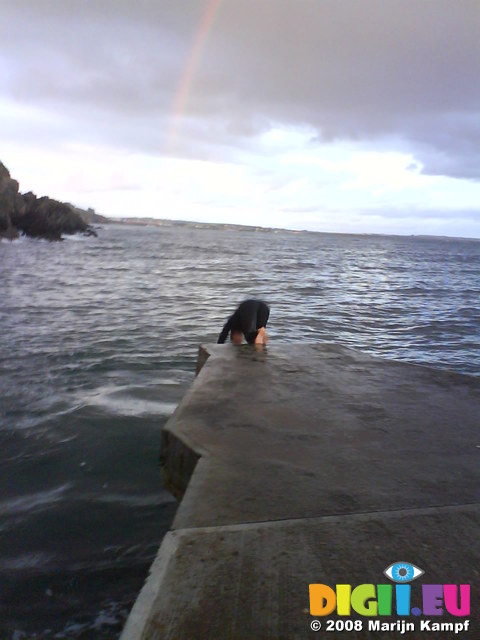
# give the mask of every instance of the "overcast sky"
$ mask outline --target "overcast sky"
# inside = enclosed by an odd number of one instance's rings
[[[135,0],[0,0],[0,157],[25,191],[30,190],[114,216],[144,216],[331,231],[432,234],[480,237],[480,0]]]

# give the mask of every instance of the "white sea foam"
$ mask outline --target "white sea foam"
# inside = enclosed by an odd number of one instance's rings
[[[41,552],[35,552],[24,554],[10,558],[4,558],[0,560],[0,566],[3,571],[13,570],[36,569],[43,567],[53,560],[54,555]]]
[[[79,234],[72,234],[74,235],[69,234],[65,234],[61,236],[63,240],[66,240],[78,242],[90,241],[92,237],[93,236],[86,236]]]
[[[109,411],[109,413],[126,416],[132,416],[159,415],[169,417],[175,410],[178,404],[176,403],[136,397],[127,392],[121,391],[103,392],[91,395],[85,404],[91,406],[96,406]]]
[[[4,515],[12,515],[22,513],[47,507],[63,500],[66,491],[73,486],[70,482],[53,489],[49,490],[14,498],[0,502],[0,512]]]

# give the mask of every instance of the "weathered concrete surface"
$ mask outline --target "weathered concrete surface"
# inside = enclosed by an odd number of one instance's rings
[[[324,637],[310,631],[308,583],[386,583],[383,570],[394,561],[407,560],[425,570],[425,583],[471,583],[473,602],[478,595],[480,564],[480,432],[480,379],[453,373],[375,358],[337,345],[272,345],[262,353],[249,346],[209,345],[200,350],[201,372],[163,431],[162,457],[167,483],[177,495],[184,495],[170,533],[166,536],[147,582],[129,618],[122,639],[251,638],[299,638]],[[359,633],[329,632],[325,638],[394,638],[399,634],[369,632],[365,629]],[[452,635],[409,633],[408,638],[450,638]],[[468,638],[480,639],[473,610]]]

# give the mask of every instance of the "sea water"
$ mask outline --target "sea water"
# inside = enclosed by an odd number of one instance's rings
[[[246,297],[262,297],[272,306],[268,331],[272,341],[293,342],[335,341],[380,356],[480,375],[480,241],[454,239],[344,235],[171,225],[160,227],[110,225],[98,230],[98,238],[75,237],[58,243],[26,239],[0,243],[0,638],[117,638],[177,507],[174,498],[161,487],[158,459],[161,428],[193,380],[198,344],[215,341],[229,313]]]

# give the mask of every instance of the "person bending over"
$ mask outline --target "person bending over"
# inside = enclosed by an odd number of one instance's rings
[[[270,310],[267,304],[260,300],[250,299],[242,302],[234,313],[230,317],[225,324],[219,337],[217,343],[222,345],[230,332],[231,340],[234,344],[241,344],[244,336],[248,344],[266,344],[267,340],[266,327],[268,321]]]

